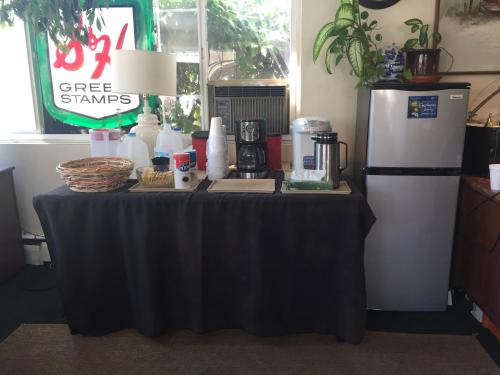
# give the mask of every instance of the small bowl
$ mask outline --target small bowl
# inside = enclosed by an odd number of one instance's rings
[[[173,171],[169,171],[169,165],[159,165],[155,166],[140,167],[136,170],[137,178],[140,183],[144,186],[153,187],[174,187],[174,176]]]

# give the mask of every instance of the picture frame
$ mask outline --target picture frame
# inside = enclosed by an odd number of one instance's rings
[[[455,59],[453,65],[449,70],[450,60],[446,53],[441,53],[440,74],[454,75],[473,74],[500,74],[500,38],[500,1],[494,0],[436,0],[434,31],[442,34],[442,41],[439,46],[451,53]]]

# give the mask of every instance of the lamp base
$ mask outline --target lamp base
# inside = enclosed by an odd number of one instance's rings
[[[135,133],[138,138],[145,142],[148,147],[148,150],[150,159],[154,158],[154,149],[156,144],[157,136],[160,130],[158,125],[159,123],[157,115],[151,112],[151,108],[149,104],[149,95],[143,95],[143,100],[144,104],[143,113],[138,115],[138,125],[134,126],[130,131]]]

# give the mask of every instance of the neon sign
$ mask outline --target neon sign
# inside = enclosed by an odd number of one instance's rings
[[[141,106],[139,95],[119,94],[111,92],[111,68],[113,63],[109,55],[113,49],[152,49],[152,10],[150,1],[132,0],[111,1],[110,7],[100,9],[105,23],[100,30],[89,26],[89,42],[86,46],[75,40],[69,42],[67,50],[62,51],[45,35],[38,35],[36,42],[44,106],[48,113],[56,119],[69,124],[91,128],[113,128],[119,125],[129,125],[135,123]],[[87,19],[82,19],[83,24],[88,23]]]

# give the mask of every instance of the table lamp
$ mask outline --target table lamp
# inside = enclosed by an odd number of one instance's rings
[[[149,103],[149,95],[157,95],[176,96],[176,59],[175,55],[151,51],[137,50],[116,50],[111,55],[112,76],[111,83],[111,90],[117,93],[136,94],[143,95],[144,106],[143,113],[138,115],[138,124],[131,129],[131,132],[135,132],[137,136],[147,144],[151,159],[154,157],[154,148],[159,130],[158,123],[159,125],[158,117],[151,110]]]

